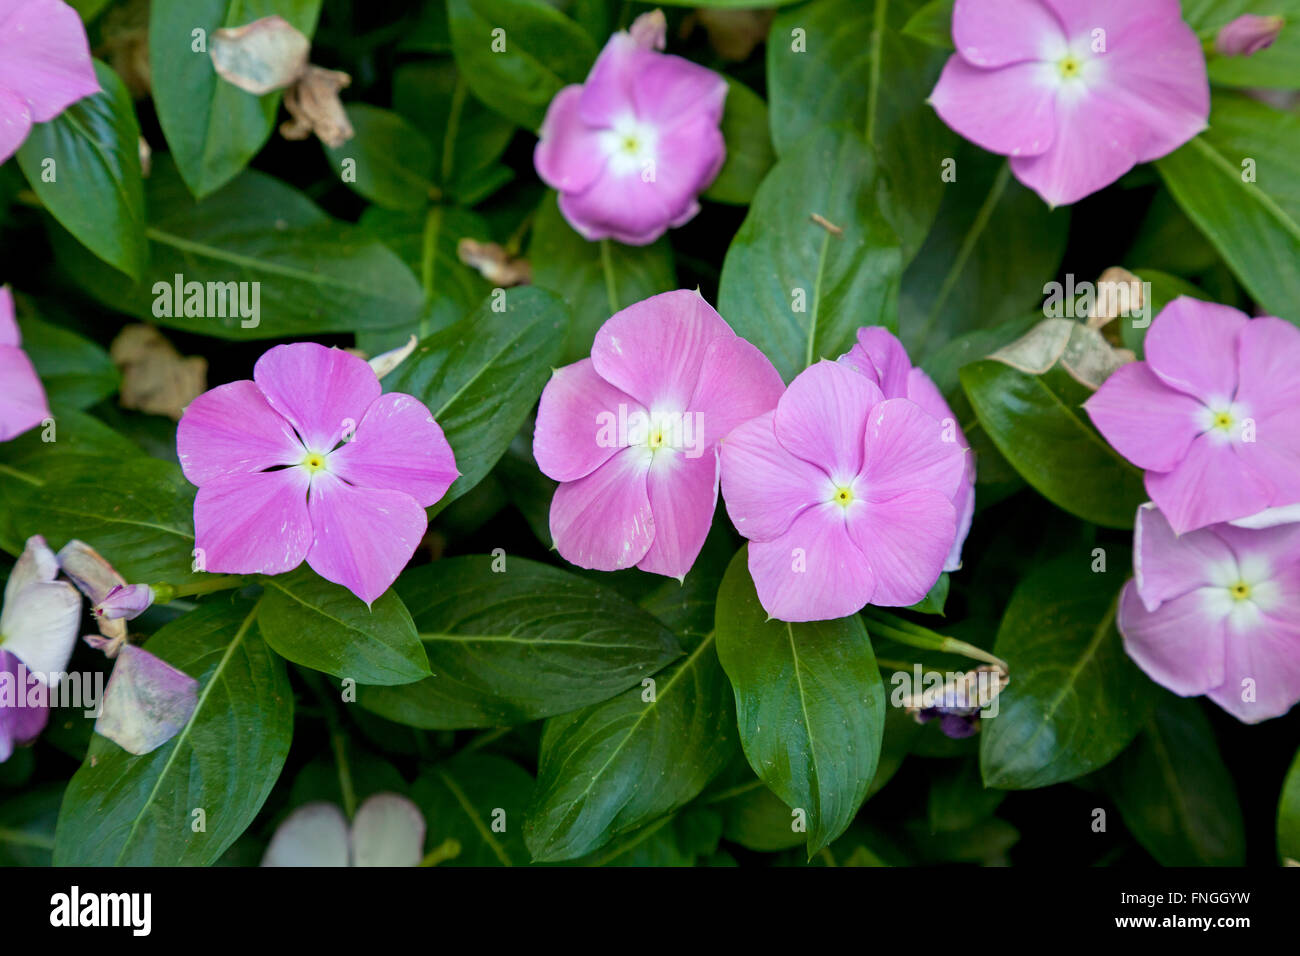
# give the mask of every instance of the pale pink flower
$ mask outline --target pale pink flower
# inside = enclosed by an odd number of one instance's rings
[[[21,348],[21,335],[16,321],[12,294],[8,287],[0,287],[0,441],[6,441],[32,428],[51,417],[46,394],[35,369],[27,355]]]

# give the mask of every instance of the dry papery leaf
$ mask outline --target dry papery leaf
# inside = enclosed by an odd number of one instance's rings
[[[110,345],[110,356],[122,372],[120,403],[124,408],[165,416],[179,420],[185,407],[206,389],[207,360],[202,357],[183,357],[157,329],[150,325],[136,324],[125,326]]]
[[[218,29],[211,34],[210,55],[217,73],[221,78],[254,95],[261,95],[287,87],[299,80],[307,69],[310,43],[307,37],[279,16],[269,16],[239,27]]]
[[[457,250],[459,259],[465,264],[475,269],[489,282],[498,287],[509,287],[531,283],[531,265],[527,259],[510,255],[503,246],[495,243],[482,243],[470,238],[462,238],[458,243]]]

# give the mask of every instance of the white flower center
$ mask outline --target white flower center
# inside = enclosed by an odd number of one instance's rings
[[[652,169],[656,159],[659,134],[656,126],[640,121],[632,114],[625,114],[615,120],[612,126],[601,134],[601,144],[607,155],[609,170],[619,176],[641,173],[647,169]]]

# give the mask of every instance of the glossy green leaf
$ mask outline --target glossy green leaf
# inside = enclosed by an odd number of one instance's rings
[[[483,555],[446,559],[405,572],[395,587],[411,611],[434,676],[401,688],[363,688],[357,698],[363,706],[389,719],[427,729],[506,726],[569,711],[606,699],[636,685],[682,654],[676,639],[660,622],[613,591],[558,569],[519,557]]]
[[[985,785],[1005,789],[1030,789],[1074,779],[1108,764],[1133,740],[1151,711],[1154,687],[1125,654],[1115,623],[1118,593],[1127,562],[1112,553],[1109,572],[1093,573],[1091,553],[1066,555],[1031,572],[1017,587],[1003,617],[993,652],[1009,665],[1010,682],[997,699],[998,714],[981,719],[980,764]]]
[[[937,48],[945,50],[953,50],[952,29],[952,19],[955,0],[930,0],[912,14],[902,31],[906,36],[917,39]]]
[[[51,866],[55,829],[64,790],[62,782],[42,784],[19,793],[0,797],[0,866]]]
[[[249,601],[216,600],[167,624],[147,642],[146,649],[199,681],[198,705],[189,723],[171,740],[150,754],[134,757],[104,737],[94,736],[87,759],[71,779],[59,817],[54,856],[55,865],[145,865],[152,866],[211,865],[246,830],[274,786],[288,753],[293,723],[293,697],[283,663],[265,646],[254,625],[256,607]],[[194,826],[201,810],[204,828]]]
[[[1300,862],[1300,752],[1299,750],[1284,783],[1278,810],[1278,852],[1283,861]]]
[[[1106,781],[1128,828],[1162,866],[1244,866],[1246,857],[1245,825],[1232,776],[1221,757],[1212,728],[1198,702],[1164,695],[1139,737],[1107,771]]]
[[[1093,392],[1057,365],[1042,375],[1030,375],[991,358],[961,368],[961,382],[981,425],[1001,453],[1030,485],[1059,507],[1082,518],[1107,527],[1132,528],[1137,506],[1147,499],[1140,471],[1121,457],[1094,428],[1082,405]]]
[[[133,279],[139,278],[146,261],[145,213],[139,149],[140,131],[129,93],[121,80],[108,66],[96,61],[94,66],[102,92],[75,103],[50,122],[35,124],[16,156],[31,187],[49,213],[80,242],[100,258]]]
[[[759,603],[747,565],[747,549],[742,549],[731,562],[718,594],[716,626],[718,656],[734,688],[740,737],[747,759],[757,775],[788,807],[805,811],[809,857],[827,845],[849,825],[868,792],[879,760],[885,717],[885,693],[867,632],[858,616],[829,621],[795,624],[769,619]]]
[[[524,810],[533,781],[528,773],[512,761],[493,755],[467,754],[436,765],[421,776],[412,787],[412,798],[424,813],[427,825],[426,848],[431,851],[450,838],[460,843],[460,854],[439,866],[521,866],[530,862],[523,838]]]
[[[37,370],[50,402],[70,408],[84,409],[115,393],[119,387],[120,375],[107,353],[97,344],[63,327],[32,317],[19,318],[23,349]]]
[[[448,0],[448,14],[456,63],[473,93],[485,104],[526,129],[537,130],[553,97],[566,85],[583,81],[598,52],[587,32],[543,0]]]
[[[877,324],[897,329],[897,293],[902,261],[897,237],[877,207],[877,169],[868,146],[848,130],[826,128],[807,135],[776,164],[761,185],[748,214],[727,253],[720,281],[719,311],[737,333],[762,349],[787,382],[820,358],[834,358],[851,347],[858,327]],[[838,235],[813,220],[817,214],[843,232]]]
[[[427,677],[430,671],[412,620],[400,597],[390,588],[368,608],[364,602],[342,586],[326,581],[305,566],[289,574],[264,578],[266,592],[257,617],[263,638],[280,655],[301,665],[362,684],[386,685],[407,683]]]
[[[588,357],[597,330],[614,313],[650,296],[677,288],[672,251],[666,237],[646,246],[628,246],[609,240],[591,243],[578,234],[561,215],[555,194],[550,192],[543,201],[534,220],[528,257],[532,265],[534,285],[559,294],[570,308],[572,319],[561,360],[565,364]]]
[[[356,104],[349,107],[348,116],[356,135],[337,147],[324,147],[333,171],[361,196],[382,207],[399,210],[421,210],[441,194],[434,180],[436,158],[433,144],[418,130],[397,113],[367,104]]]
[[[522,287],[494,292],[469,317],[423,340],[401,366],[383,381],[385,390],[415,395],[429,407],[451,446],[461,475],[434,508],[435,514],[481,481],[505,451],[535,403],[559,357],[569,319],[568,311],[557,297],[541,289]]]
[[[186,184],[197,198],[209,195],[234,178],[261,148],[271,134],[281,99],[279,91],[257,97],[219,78],[207,51],[212,33],[219,28],[241,26],[266,16],[279,15],[309,38],[313,35],[322,0],[156,0],[151,5],[148,34],[152,92],[162,130]]]
[[[726,203],[742,205],[749,202],[776,159],[769,132],[769,118],[767,105],[757,94],[738,81],[727,76],[728,90],[721,127],[726,145],[726,159],[717,177],[703,194],[704,198]]]

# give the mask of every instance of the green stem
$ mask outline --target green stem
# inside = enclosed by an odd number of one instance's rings
[[[613,271],[612,256],[609,239],[601,239],[600,244],[601,259],[608,301],[612,315],[620,310],[617,287]]]
[[[164,604],[183,597],[190,597],[239,588],[245,583],[247,577],[240,575],[223,575],[202,578],[191,583],[178,585],[162,582],[151,586],[155,596],[155,603]]]
[[[869,626],[869,630],[904,644],[924,650],[957,654],[997,666],[1005,672],[1008,668],[1006,662],[992,654],[967,642],[942,635],[907,620],[890,615],[875,608],[867,608],[861,613]]]
[[[460,842],[453,838],[448,838],[441,844],[433,849],[421,860],[419,867],[430,867],[455,858],[460,855],[462,848]]]
[[[317,673],[300,668],[303,678],[321,704],[329,731],[330,741],[335,758],[340,789],[345,813],[348,819],[352,819],[356,813],[357,801],[346,751],[347,738],[338,715],[337,705],[322,677]]]

